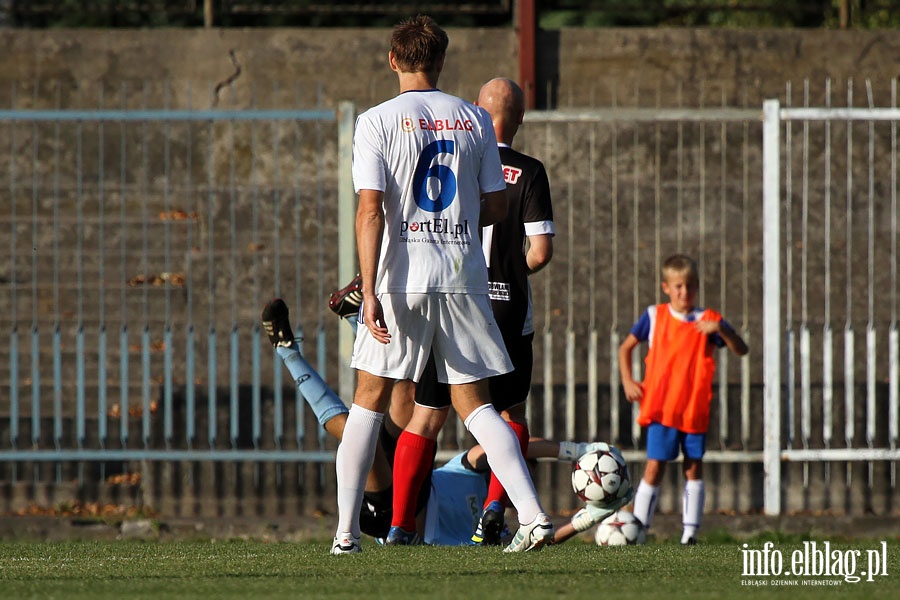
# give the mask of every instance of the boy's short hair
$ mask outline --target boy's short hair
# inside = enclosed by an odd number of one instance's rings
[[[445,55],[449,42],[447,34],[430,16],[419,15],[403,21],[394,27],[391,39],[391,50],[397,65],[402,72],[413,73],[420,72],[434,74],[438,72],[441,62]]]
[[[688,275],[687,276],[696,283],[699,283],[699,272],[696,262],[688,256],[683,254],[676,254],[668,257],[664,262],[661,269],[662,280],[666,280],[668,274],[675,273]]]

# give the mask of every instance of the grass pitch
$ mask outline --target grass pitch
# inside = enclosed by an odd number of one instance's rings
[[[277,598],[475,598],[479,600],[571,597],[586,598],[642,599],[783,597],[800,598],[900,598],[900,540],[889,540],[886,553],[887,574],[871,582],[807,585],[800,580],[837,581],[841,577],[743,577],[742,543],[727,538],[688,548],[669,542],[632,547],[603,548],[578,540],[525,555],[503,554],[499,548],[381,547],[365,537],[362,555],[332,557],[328,554],[329,542],[267,543],[253,541],[203,542],[0,542],[0,589],[4,598],[116,599],[223,598],[260,599]],[[856,571],[864,570],[866,549],[880,548],[880,541],[830,541],[834,551],[861,550],[862,560]],[[750,546],[759,549],[766,540],[787,557],[803,544],[800,538],[751,539]]]

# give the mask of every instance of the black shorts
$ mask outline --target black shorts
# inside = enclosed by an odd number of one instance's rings
[[[508,373],[489,378],[489,387],[492,404],[499,413],[503,411],[525,402],[530,391],[533,371],[533,349],[532,345],[534,333],[524,336],[519,335],[509,339],[504,337],[506,348],[514,368]]]
[[[415,387],[415,403],[433,409],[443,409],[451,406],[451,402],[448,384],[439,382],[437,378],[437,374],[433,355],[429,355],[422,374]]]
[[[533,350],[532,345],[534,333],[524,336],[503,337],[513,365],[513,370],[508,373],[489,378],[489,386],[492,403],[498,412],[505,410],[525,402],[530,391],[533,369]],[[430,356],[420,379],[416,386],[415,403],[433,409],[442,409],[451,406],[451,402],[448,385],[438,382],[433,357]]]

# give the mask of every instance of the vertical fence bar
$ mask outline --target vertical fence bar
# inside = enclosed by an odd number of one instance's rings
[[[327,376],[327,369],[328,365],[325,342],[325,330],[321,305],[320,303],[317,311],[317,324],[316,328],[318,357],[317,369],[324,380]],[[323,153],[319,152],[317,156],[316,173],[316,214],[318,223],[324,222],[324,186],[323,175],[326,170]],[[317,289],[316,298],[322,298],[326,297],[324,283],[325,279],[324,270],[325,243],[323,228],[317,228],[317,272],[316,283]],[[319,449],[324,449],[328,435],[323,424],[317,422]],[[315,127],[317,147],[322,147],[323,139],[323,127],[321,122],[316,122]],[[322,87],[320,83],[317,90],[317,103],[321,106],[322,92]],[[324,476],[324,470],[319,468],[320,476]],[[460,427],[456,429],[461,434],[464,428]],[[464,443],[460,439],[460,448]]]
[[[9,440],[10,448],[14,449],[18,446],[19,426],[19,376],[18,309],[17,237],[17,229],[19,225],[17,216],[18,194],[16,160],[10,160],[9,167],[9,196],[11,200],[10,223],[10,292],[11,304],[10,315],[12,324],[9,335],[9,370],[10,374],[9,391]],[[9,123],[10,156],[15,156],[18,151],[17,128],[16,123]],[[11,107],[16,108],[16,86],[14,82],[11,87]],[[12,463],[9,477],[14,483],[17,478],[16,465]]]
[[[598,438],[599,434],[598,394],[599,384],[598,361],[598,332],[591,328],[588,335],[587,362],[588,360],[587,381],[588,386],[587,395],[587,407],[588,439],[593,440]],[[609,401],[614,402],[614,394],[611,393]],[[610,437],[610,443],[614,443],[612,437]]]
[[[725,236],[727,229],[726,209],[727,203],[727,160],[728,138],[726,125],[723,121],[720,128],[719,145],[720,172],[719,187],[719,218],[718,229],[722,236],[719,242],[719,259],[720,263],[719,278],[719,304],[721,308],[722,314],[727,314],[727,258]],[[720,448],[727,448],[730,442],[729,419],[728,360],[728,350],[720,353],[720,365],[717,369],[719,382],[718,388],[719,414]],[[722,107],[726,105],[723,89]]]
[[[142,432],[142,441],[145,448],[150,448],[152,444],[151,417],[152,404],[151,393],[152,372],[151,365],[151,330],[149,324],[146,323],[142,331],[141,342],[141,378],[142,400],[141,416]]]
[[[84,228],[82,175],[84,164],[83,158],[82,123],[77,122],[75,134],[76,139],[75,158],[76,182],[75,186],[76,222],[76,282],[77,286],[76,297],[76,425],[76,444],[79,448],[83,447],[85,438],[86,402],[85,377],[85,357],[83,307],[84,273]],[[83,483],[81,479],[81,469],[79,465],[79,486]]]
[[[317,362],[320,374],[325,373],[325,367],[327,364],[327,348],[325,331],[324,326],[320,323],[317,332],[316,343],[317,341]],[[318,424],[319,445],[319,449],[323,449],[328,435],[322,424]],[[466,428],[456,428],[462,437]],[[465,447],[462,441],[460,447]],[[323,297],[321,293],[319,297]]]
[[[618,366],[618,348],[620,344],[620,338],[617,330],[613,329],[609,334],[609,368],[610,374],[611,396],[609,417],[610,423],[610,442],[614,444],[618,444],[622,434],[620,424],[620,406],[621,400],[620,391],[621,377]]]
[[[174,440],[174,407],[173,396],[174,374],[174,359],[173,354],[174,350],[173,335],[171,327],[168,323],[164,328],[164,346],[163,350],[164,358],[163,383],[163,418],[164,440],[166,447],[169,448]]]
[[[58,451],[62,448],[63,428],[62,405],[62,348],[60,282],[60,260],[59,243],[61,230],[60,223],[61,187],[61,140],[60,125],[57,121],[54,128],[54,139],[53,228],[54,235],[53,246],[53,269],[52,276],[54,328],[53,335],[53,372],[54,376],[52,384],[53,394],[53,447]],[[56,108],[60,108],[61,91],[59,82],[56,82]],[[56,483],[61,482],[62,477],[61,464],[56,462]]]
[[[553,415],[554,395],[553,384],[554,380],[553,375],[553,336],[549,326],[549,322],[545,321],[547,324],[543,333],[543,376],[544,380],[543,389],[543,412],[544,428],[543,435],[548,439],[554,439]]]
[[[799,347],[800,375],[800,431],[802,448],[808,449],[812,430],[811,397],[811,344],[809,322],[808,282],[809,272],[809,242],[810,236],[809,213],[809,120],[804,120],[802,124],[802,175],[801,198],[801,224],[800,305],[800,318],[801,322]],[[803,462],[803,488],[809,488],[809,462]],[[809,107],[809,80],[804,80],[803,103],[804,107]]]
[[[239,328],[236,322],[234,323],[231,330],[230,343],[230,403],[229,416],[231,449],[238,449],[240,417],[239,412],[239,388],[240,380],[239,376],[240,366],[240,351]]]
[[[142,213],[142,221],[141,225],[142,237],[141,274],[145,282],[142,286],[142,296],[141,300],[143,323],[141,342],[141,387],[142,391],[141,424],[142,443],[144,448],[150,448],[152,444],[151,421],[151,338],[149,288],[150,267],[149,262],[150,253],[149,248],[150,239],[149,228],[150,220],[149,205],[149,179],[150,169],[149,146],[149,123],[145,118],[141,123],[141,171],[139,189]],[[142,106],[146,111],[149,90],[145,80],[142,84]]]
[[[576,435],[575,431],[576,421],[576,400],[575,396],[576,374],[576,358],[575,354],[576,346],[576,339],[574,331],[566,331],[566,380],[565,425],[564,429],[565,433],[565,439],[570,440],[575,439]]]
[[[274,255],[273,259],[274,291],[277,297],[281,297],[281,245],[280,228],[281,196],[280,157],[279,152],[281,144],[281,122],[276,120],[273,138],[273,213],[274,217],[273,238]],[[281,361],[277,354],[273,353],[273,441],[276,449],[282,449],[284,435],[283,410],[282,375],[283,371]],[[276,470],[276,485],[281,485],[282,470],[280,466]],[[273,97],[278,97],[278,83],[274,82]],[[339,170],[344,165],[339,165]]]
[[[588,389],[587,397],[588,405],[588,430],[589,440],[598,439],[599,433],[599,380],[598,349],[599,337],[596,320],[597,290],[597,239],[596,228],[591,227],[589,235],[589,263],[588,267],[589,277],[588,281],[589,291],[588,304],[589,308],[588,323],[588,371],[587,375]],[[589,188],[588,193],[588,214],[590,223],[597,223],[596,178],[597,167],[596,138],[596,124],[591,126],[589,137],[589,151],[588,158],[590,167],[588,171]],[[611,392],[610,397],[610,403],[616,402],[617,396],[616,390],[610,379]],[[609,443],[615,443],[615,438],[610,434]]]
[[[120,441],[123,448],[128,447],[129,435],[128,421],[129,413],[129,395],[128,391],[129,383],[129,349],[127,324],[125,320],[125,314],[123,310],[122,315],[122,323],[119,336],[119,349],[120,359],[119,366],[120,388],[120,406],[119,419]]]
[[[852,285],[845,285],[844,363],[844,442],[847,448],[852,447],[855,434],[855,337],[851,319],[852,309]],[[854,192],[853,167],[853,121],[847,120],[846,190],[845,257],[845,281],[850,283],[853,270],[853,196]],[[847,92],[847,107],[853,106],[853,80],[849,78]],[[845,466],[845,482],[848,487],[851,483],[851,466],[848,462]]]
[[[750,247],[749,220],[746,216],[741,222],[742,260],[741,296],[742,336],[747,344],[752,347],[754,342],[751,338],[749,329],[750,301],[750,278],[749,273]],[[750,362],[750,352],[741,359],[740,429],[740,447],[745,450],[750,449],[751,439]],[[741,168],[742,184],[741,203],[742,215],[750,215],[750,159],[750,122],[744,121],[742,125],[741,158]]]
[[[31,445],[34,447],[39,447],[41,439],[41,409],[40,402],[41,392],[39,327],[35,321],[31,329],[31,385],[32,389],[31,408]],[[35,464],[35,476],[37,473],[38,464]]]
[[[544,424],[543,436],[549,439],[554,439],[553,414],[554,395],[553,384],[554,380],[553,375],[553,334],[551,330],[550,291],[551,286],[549,277],[546,277],[543,297],[544,315],[544,328],[542,333],[543,349],[543,397],[542,416]],[[552,147],[552,130],[549,123],[544,128],[544,139],[546,147]]]
[[[62,339],[61,330],[58,323],[54,326],[53,339],[53,370],[54,378],[52,383],[53,391],[53,448],[58,451],[62,449],[62,442],[64,433],[62,407]],[[56,463],[56,477],[57,483],[61,482],[61,467],[60,463]]]
[[[207,279],[208,319],[207,381],[207,442],[210,448],[215,448],[217,436],[217,349],[215,275],[216,271],[215,258],[215,234],[216,196],[215,153],[216,128],[214,121],[209,121],[207,140],[207,186],[208,190],[207,207]],[[210,97],[215,99],[215,95],[210,88]]]
[[[874,285],[875,275],[875,176],[874,168],[875,162],[875,137],[874,122],[870,120],[868,124],[868,161],[867,250],[867,295],[866,368],[866,446],[873,449],[875,440],[876,398],[876,330],[874,305],[875,299]],[[869,462],[867,472],[867,484],[871,488],[874,479],[873,464]],[[873,108],[871,81],[867,79],[866,86],[869,108]]]
[[[195,348],[194,300],[194,264],[193,260],[194,250],[194,225],[188,225],[186,233],[185,247],[186,269],[185,285],[186,309],[185,348],[185,426],[185,442],[188,449],[193,449],[196,437]],[[187,214],[194,222],[199,220],[199,203],[194,195],[193,170],[194,143],[193,136],[193,123],[189,123],[186,128],[185,169],[185,195],[188,200]],[[192,109],[192,87],[188,81],[186,92],[188,109]]]
[[[260,330],[257,324],[251,330],[251,340],[250,344],[251,348],[252,386],[253,391],[251,400],[253,417],[252,420],[252,433],[253,447],[257,449],[260,447],[262,432],[262,426],[261,373]]]
[[[301,191],[305,183],[301,178],[300,169],[296,169],[293,185],[293,236],[295,255],[299,254],[303,238],[301,225],[302,221],[302,198]],[[306,439],[305,418],[306,404],[298,386],[294,385],[295,422],[295,435],[297,447],[302,448]],[[299,314],[302,306],[301,289],[301,261],[294,260],[294,296]],[[303,342],[304,334],[302,323],[299,323],[294,335],[298,337],[298,348],[302,354],[304,346]],[[301,132],[295,136],[295,156],[300,156],[302,151],[302,139]],[[349,145],[351,154],[346,157],[352,156],[352,123],[348,139],[343,141]],[[346,363],[349,367],[349,355]],[[297,92],[298,98],[300,93],[298,88]],[[352,351],[352,341],[349,349]],[[348,135],[346,129],[343,134]],[[345,176],[350,174],[345,172]]]
[[[683,252],[683,211],[684,181],[683,177],[684,167],[684,123],[678,120],[677,127],[677,143],[676,154],[677,158],[676,167],[677,178],[676,183],[676,215],[675,222],[676,230],[677,252]],[[683,85],[679,80],[677,95],[677,106],[682,107],[682,95]]]
[[[576,344],[574,328],[574,283],[575,279],[574,266],[574,260],[568,260],[567,265],[567,312],[566,335],[566,392],[565,415],[565,439],[570,440],[575,439],[576,412],[575,386],[576,374],[576,365],[575,350]],[[574,204],[574,173],[570,173],[567,179],[567,242],[569,257],[575,257],[575,226],[576,212]],[[567,127],[568,136],[567,146],[569,155],[574,154],[573,133],[572,125],[570,123]]]
[[[39,336],[38,305],[38,252],[31,252],[31,295],[30,302],[32,309],[31,340],[31,441],[32,447],[37,447],[40,439],[40,371]],[[32,197],[31,240],[32,248],[38,247],[40,186],[41,179],[39,175],[39,130],[36,121],[32,125]],[[33,477],[37,479],[39,466],[35,463]]]
[[[195,382],[195,364],[196,360],[195,353],[195,331],[193,323],[189,320],[185,335],[185,423],[185,441],[188,449],[193,448],[196,438],[196,405]],[[189,306],[192,301],[189,294],[188,301]],[[192,287],[189,283],[187,287]]]
[[[824,173],[824,248],[825,266],[824,270],[823,319],[822,361],[823,365],[823,444],[826,449],[831,446],[833,435],[833,399],[834,393],[833,332],[831,321],[831,210],[831,158],[832,154],[831,141],[831,120],[826,120],[825,125]],[[831,107],[831,85],[830,80],[826,80],[826,89],[825,93],[826,107]],[[826,462],[824,466],[825,483],[830,483],[830,464]]]
[[[749,219],[745,217],[742,221],[741,229],[742,253],[742,277],[741,292],[742,336],[747,344],[753,347],[749,329],[750,299],[749,271],[750,253]],[[749,449],[751,440],[750,381],[750,352],[741,359],[741,393],[740,397],[741,449]],[[742,143],[741,147],[742,159],[742,186],[741,203],[742,215],[750,215],[750,188],[749,184],[750,170],[749,165],[750,145],[749,141],[750,133],[750,123],[744,120],[742,130]]]
[[[250,166],[251,208],[251,227],[253,274],[253,307],[261,306],[260,293],[260,276],[259,253],[262,246],[260,237],[259,210],[260,195],[259,188],[258,158],[259,152],[259,127],[253,126],[251,130],[250,141],[251,157]],[[259,449],[262,435],[261,413],[262,409],[261,386],[260,321],[254,318],[253,324],[250,328],[251,368],[251,387],[252,429],[251,434],[253,447]],[[257,107],[256,96],[256,88],[254,84],[253,93],[253,106]],[[258,466],[254,466],[254,478],[259,478]],[[277,146],[277,138],[273,137],[273,142]]]
[[[900,430],[900,372],[900,334],[897,323],[898,289],[898,260],[897,235],[892,235],[890,243],[890,263],[891,301],[889,343],[889,420],[888,431],[890,449],[896,449]],[[897,173],[898,164],[897,157],[897,120],[891,120],[891,142],[890,163],[891,167],[890,190],[890,215],[891,231],[898,232]],[[897,79],[891,79],[891,108],[897,108]],[[896,485],[896,461],[890,461],[890,479],[892,490]]]
[[[76,444],[80,449],[84,445],[86,434],[86,408],[85,379],[85,356],[84,329],[82,325],[79,325],[76,332]]]
[[[98,340],[97,357],[98,361],[97,380],[98,389],[97,408],[97,430],[99,448],[106,448],[107,434],[107,352],[105,294],[106,283],[105,270],[105,198],[104,193],[105,189],[104,166],[105,161],[104,132],[104,124],[102,120],[97,124],[98,166],[97,170],[98,230],[97,252],[98,286]],[[99,94],[99,108],[103,109],[103,88],[101,84]],[[101,476],[105,476],[105,464],[101,469]]]
[[[170,147],[172,137],[170,121],[166,120],[163,123],[163,215],[163,228],[164,274],[163,278],[164,292],[164,317],[163,334],[164,338],[163,359],[163,435],[166,448],[170,448],[174,440],[174,411],[173,394],[174,376],[173,355],[174,349],[172,327],[171,295],[172,291],[171,264],[172,239],[171,226],[172,220],[170,182],[172,181]],[[167,78],[164,82],[164,110],[170,110],[170,85]]]
[[[778,515],[781,510],[781,467],[780,460],[781,442],[780,438],[781,416],[781,349],[780,338],[781,334],[780,313],[781,307],[780,206],[780,113],[778,100],[765,100],[764,105],[763,144],[763,218],[764,222],[763,241],[763,305],[764,401],[765,427],[764,432],[764,512],[768,515]]]
[[[259,171],[257,157],[259,153],[259,127],[252,127],[250,133],[250,217],[251,255],[253,259],[253,307],[260,307],[260,300],[259,253],[262,246],[259,235]],[[253,324],[250,328],[250,386],[251,392],[250,403],[253,414],[250,434],[254,448],[259,448],[262,432],[262,384],[260,346],[260,324],[258,319],[254,319]],[[254,84],[253,91],[253,106],[257,107],[256,96],[256,88]],[[258,479],[259,475],[258,465],[254,465],[254,477]]]
[[[239,326],[237,320],[237,308],[238,250],[237,232],[239,228],[237,217],[238,193],[236,171],[236,141],[237,135],[234,122],[230,120],[228,129],[229,133],[228,148],[229,188],[229,232],[230,236],[229,259],[231,276],[229,282],[230,316],[231,330],[230,334],[229,395],[229,423],[230,431],[229,436],[231,449],[237,449],[239,433]],[[234,101],[234,87],[228,87],[229,97]]]
[[[888,418],[888,428],[889,446],[891,450],[896,450],[900,436],[900,332],[896,324],[892,324],[889,333],[889,365],[888,369],[889,377]],[[891,489],[896,487],[896,461],[891,461]]]
[[[698,124],[699,132],[698,167],[698,198],[699,202],[698,215],[698,225],[699,229],[697,257],[700,273],[706,273],[707,258],[706,253],[706,183],[706,145],[705,122]],[[698,295],[700,306],[706,306],[708,302],[706,294],[706,283],[700,287]],[[706,281],[706,277],[702,281]]]
[[[127,128],[124,121],[119,122],[119,181],[120,203],[120,300],[119,363],[120,389],[119,400],[120,409],[119,416],[119,431],[120,443],[123,448],[127,448],[129,440],[129,429],[128,425],[129,411],[129,354],[128,333],[127,288],[127,265],[128,247],[127,222],[126,218],[128,213],[127,207],[129,198],[126,167],[128,163],[128,157],[126,141]],[[126,103],[127,84],[123,83],[120,94],[123,107]]]
[[[17,328],[15,322],[10,333],[9,341],[10,361],[9,360],[10,374],[9,437],[10,447],[14,449],[18,446],[19,428],[19,406],[18,355],[19,349]]]
[[[214,317],[211,311],[210,318],[210,325],[208,335],[207,370],[208,375],[207,398],[207,443],[212,450],[216,447],[218,433],[217,412],[217,333],[213,323]]]
[[[785,170],[784,183],[785,187],[786,221],[784,246],[785,258],[785,282],[788,292],[785,296],[785,369],[786,373],[784,390],[787,422],[785,446],[789,449],[793,447],[795,432],[795,363],[796,343],[794,331],[793,302],[793,272],[794,268],[793,245],[793,172],[792,123],[789,119],[784,124]],[[792,105],[791,85],[788,81],[786,92],[786,105],[789,109]]]

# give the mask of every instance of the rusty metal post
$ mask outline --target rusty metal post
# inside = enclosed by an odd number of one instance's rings
[[[536,2],[532,0],[517,0],[517,22],[519,53],[519,83],[525,94],[526,109],[535,109],[536,70],[536,32],[537,28],[536,13]]]

